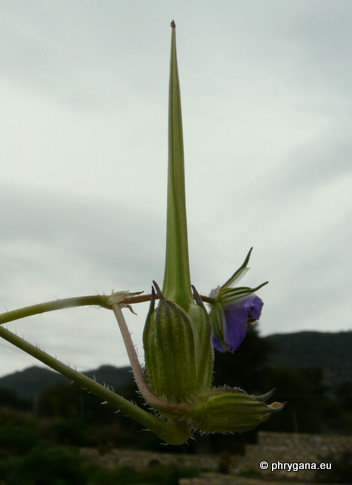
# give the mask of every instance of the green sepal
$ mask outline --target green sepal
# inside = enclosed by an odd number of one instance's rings
[[[153,282],[160,299],[158,306],[155,309],[155,292],[152,288],[152,299],[143,334],[143,342],[145,353],[145,364],[148,384],[152,392],[161,399],[175,403],[193,403],[196,396],[205,389],[210,389],[213,371],[213,350],[211,340],[211,329],[208,315],[199,295],[194,288],[196,301],[189,305],[187,313],[177,304],[166,299],[155,282]]]
[[[225,350],[229,350],[225,341],[226,337],[226,327],[224,323],[225,321],[223,306],[219,302],[215,302],[212,306],[209,315],[210,323],[213,334],[216,339],[221,343]]]
[[[145,354],[145,362],[148,385],[154,394],[164,400],[179,403],[191,403],[200,390],[197,381],[197,360],[198,336],[194,323],[187,313],[178,305],[166,299],[160,291],[158,286],[154,283],[160,298],[159,304],[155,310],[155,294],[153,289],[153,295],[143,334],[143,342]]]
[[[285,405],[285,403],[273,403],[269,405],[237,388],[215,388],[203,392],[198,396],[197,401],[187,412],[192,422],[192,426],[198,430],[204,432],[241,432],[253,429],[259,425],[269,417],[274,412],[280,411]]]
[[[202,300],[195,287],[192,285],[195,302],[191,304],[188,310],[188,314],[195,324],[198,337],[197,360],[197,378],[198,388],[201,390],[209,389],[211,387],[213,375],[214,357],[214,352],[211,337],[211,329],[210,318]]]
[[[250,258],[253,248],[251,248],[248,253],[243,263],[242,264],[234,273],[221,287],[221,289],[231,286],[237,280],[243,277],[249,269],[247,266],[250,259]]]
[[[223,305],[229,304],[237,300],[245,297],[255,292],[267,284],[269,282],[265,282],[261,284],[254,288],[247,287],[225,288],[221,288],[218,293],[216,300]]]

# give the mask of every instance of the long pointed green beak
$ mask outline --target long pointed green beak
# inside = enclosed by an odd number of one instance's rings
[[[171,22],[172,32],[169,95],[169,149],[168,174],[167,231],[166,258],[163,288],[163,293],[166,298],[178,304],[186,310],[193,301],[191,288],[188,249],[187,224],[185,194],[184,157],[180,88],[177,63],[175,21]]]

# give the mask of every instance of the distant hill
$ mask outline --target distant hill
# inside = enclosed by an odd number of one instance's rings
[[[64,382],[70,383],[70,380],[54,371],[44,368],[34,366],[23,370],[0,378],[0,387],[4,387],[16,391],[21,398],[33,401],[38,398],[42,391],[46,388],[53,385]],[[125,367],[117,368],[113,366],[103,365],[97,369],[85,372],[84,374],[102,384],[106,384],[111,386],[116,390],[120,389],[133,380],[133,377],[130,371],[130,367]]]
[[[282,365],[301,368],[322,368],[324,384],[330,387],[334,387],[345,381],[352,381],[352,331],[334,333],[307,331],[287,334],[276,334],[265,337],[276,350],[269,355],[269,364],[273,366]],[[45,368],[34,366],[19,372],[0,378],[0,386],[15,390],[20,397],[34,401],[46,387],[63,382],[70,382],[68,379],[55,372]],[[133,378],[129,367],[116,368],[107,364],[96,369],[83,373],[89,377],[95,378],[97,382],[111,386],[117,391],[132,382]]]
[[[282,365],[303,368],[322,368],[323,374],[323,382],[330,387],[334,387],[345,381],[352,381],[352,331],[347,331],[334,333],[311,331],[304,331],[288,334],[276,334],[264,337],[276,347],[277,351],[272,353],[269,361],[271,365]]]

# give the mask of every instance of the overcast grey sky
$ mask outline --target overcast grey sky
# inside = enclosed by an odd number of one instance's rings
[[[162,285],[165,241],[167,145],[167,108],[171,20],[175,18],[183,113],[187,202],[192,283],[204,294],[225,281],[242,262],[250,246],[254,246],[250,269],[243,283],[252,287],[267,280],[271,283],[258,293],[265,303],[260,324],[261,335],[309,330],[333,331],[351,330],[351,222],[352,140],[351,135],[352,95],[352,2],[318,0],[202,2],[128,1],[2,0],[0,10],[0,160],[0,227],[0,304],[4,311],[53,299],[116,290],[149,291],[153,278]],[[128,359],[112,313],[94,308],[67,310],[8,324],[8,328],[83,371],[103,364],[128,365]],[[1,341],[1,376],[35,364],[35,360]],[[126,314],[141,360],[143,356],[141,337],[148,305],[135,306],[138,316]]]

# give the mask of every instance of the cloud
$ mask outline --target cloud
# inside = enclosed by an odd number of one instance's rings
[[[153,235],[153,228],[157,234],[165,223],[143,212],[139,213],[122,205],[113,208],[104,202],[80,200],[74,197],[62,199],[59,193],[35,192],[3,188],[1,192],[1,206],[11,209],[1,211],[0,222],[3,236],[0,241],[1,265],[1,303],[9,310],[27,305],[55,299],[86,294],[108,293],[112,290],[149,290],[152,278],[161,279],[162,261],[158,253],[160,249]],[[107,361],[122,365],[127,363],[116,323],[111,313],[104,310],[90,309],[71,309],[44,315],[8,324],[9,329],[15,329],[31,341],[77,366],[88,368]],[[145,316],[145,304],[137,322],[134,316],[130,330],[138,329],[138,343],[141,350],[141,333]],[[8,350],[9,361],[27,362],[28,358],[21,359],[16,351]]]
[[[1,304],[9,309],[55,298],[124,289],[148,291],[153,278],[162,283],[164,258],[167,149],[167,108],[170,20],[176,19],[185,142],[187,207],[192,281],[203,294],[223,283],[242,262],[249,248],[254,245],[251,267],[244,284],[255,286],[268,279],[271,283],[260,291],[265,303],[260,329],[263,334],[310,329],[328,331],[352,328],[349,312],[351,259],[351,146],[349,124],[351,116],[350,83],[352,47],[349,21],[352,9],[348,2],[321,2],[229,2],[220,9],[209,1],[200,8],[188,3],[155,2],[152,8],[143,2],[73,4],[68,2],[3,3],[1,18],[0,77],[2,111],[0,155],[4,161],[0,176],[0,274]],[[8,325],[78,367],[90,368],[103,363],[127,365],[127,358],[112,315],[104,310],[75,308]],[[4,371],[28,365],[28,358],[3,342]],[[148,305],[141,305],[128,321],[140,352],[142,330]]]
[[[126,277],[128,283],[132,280],[140,280],[140,274],[149,268],[148,260],[157,259],[158,253],[163,247],[163,241],[154,240],[153,233],[160,234],[164,228],[164,221],[142,209],[138,211],[123,203],[113,206],[103,200],[86,200],[67,195],[62,199],[60,192],[35,191],[35,193],[21,189],[13,190],[2,187],[1,196],[3,207],[12,208],[1,212],[1,224],[3,235],[0,242],[3,253],[11,259],[27,259],[27,265],[43,266],[42,270],[48,276],[54,273],[54,269],[72,267],[71,275],[75,273],[75,268],[85,266],[100,269],[102,273],[109,275],[109,280],[118,271],[120,275],[118,278]],[[70,276],[61,274],[60,269],[53,283],[60,278],[62,282],[66,278],[72,284],[75,279]],[[11,279],[11,274],[6,274],[6,280]]]

